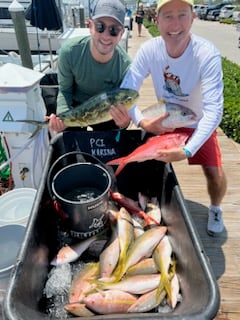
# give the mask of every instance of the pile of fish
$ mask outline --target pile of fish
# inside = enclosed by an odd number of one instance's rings
[[[107,240],[105,239],[95,261],[89,261],[82,263],[82,267],[74,274],[68,293],[68,301],[63,308],[72,315],[87,317],[99,314],[134,313],[141,313],[150,311],[157,312],[171,312],[181,300],[179,280],[176,271],[176,262],[167,229],[162,220],[160,207],[156,198],[148,198],[139,192],[138,202],[128,198],[117,192],[111,192],[113,201],[109,209],[110,235]],[[63,246],[51,262],[55,269],[61,268],[66,264],[81,260],[82,254],[92,246],[96,241],[105,238],[102,233],[89,239],[83,240],[78,244]]]

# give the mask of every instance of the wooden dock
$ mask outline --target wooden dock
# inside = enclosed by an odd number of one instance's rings
[[[195,223],[201,240],[206,253],[209,259],[215,275],[220,289],[221,301],[220,308],[215,320],[240,320],[240,198],[239,194],[240,178],[240,145],[229,139],[219,128],[218,135],[223,157],[223,163],[228,182],[228,189],[222,204],[224,215],[225,230],[221,236],[215,238],[208,236],[206,230],[209,201],[206,186],[206,181],[200,166],[189,166],[186,161],[172,163],[184,197],[187,205]],[[128,43],[128,51],[132,59],[142,43],[151,37],[146,29],[143,27],[142,37],[138,37],[137,32],[137,25],[134,23]],[[140,97],[138,104],[140,108],[144,108],[156,102],[156,99],[153,88],[151,78],[145,80],[140,92]]]

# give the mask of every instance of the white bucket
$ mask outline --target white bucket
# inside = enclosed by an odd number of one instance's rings
[[[37,190],[32,188],[17,188],[7,192],[0,196],[0,226],[11,224],[20,224],[26,226],[33,204]]]
[[[25,233],[25,227],[21,225],[12,224],[10,225],[0,226],[0,253],[1,251],[0,259],[0,278],[5,277],[9,274],[11,270],[14,266],[16,262],[17,255],[23,240]]]

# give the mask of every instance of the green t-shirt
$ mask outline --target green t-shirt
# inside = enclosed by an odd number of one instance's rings
[[[109,62],[103,64],[95,61],[92,56],[90,50],[90,42],[91,36],[85,37],[78,37],[67,40],[60,49],[58,61],[58,75],[59,91],[57,101],[57,114],[61,113],[71,108],[73,104],[80,104],[95,95],[108,90],[119,87],[126,73],[131,62],[130,58],[125,50],[118,45],[112,58]]]

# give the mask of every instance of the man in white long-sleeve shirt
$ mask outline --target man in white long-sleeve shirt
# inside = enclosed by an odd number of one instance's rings
[[[207,230],[210,235],[220,234],[224,228],[221,205],[222,200],[225,194],[227,185],[226,178],[222,166],[221,154],[217,139],[216,130],[222,120],[223,106],[223,89],[221,55],[212,43],[189,32],[195,17],[192,0],[160,0],[157,9],[157,23],[161,36],[157,37],[145,42],[139,50],[121,86],[127,88],[139,90],[145,78],[151,74],[157,99],[163,99],[167,102],[171,102],[188,107],[197,114],[197,121],[195,126],[188,128],[181,128],[177,130],[190,132],[191,136],[184,148],[174,148],[166,150],[159,150],[157,160],[168,162],[179,161],[188,158],[189,164],[201,164],[207,180],[207,187],[210,198],[209,214]],[[145,130],[154,134],[162,134],[167,130],[161,125],[162,116],[153,120],[145,119],[138,108],[134,106],[129,114],[133,122]],[[111,111],[114,118],[123,116],[113,107]]]

